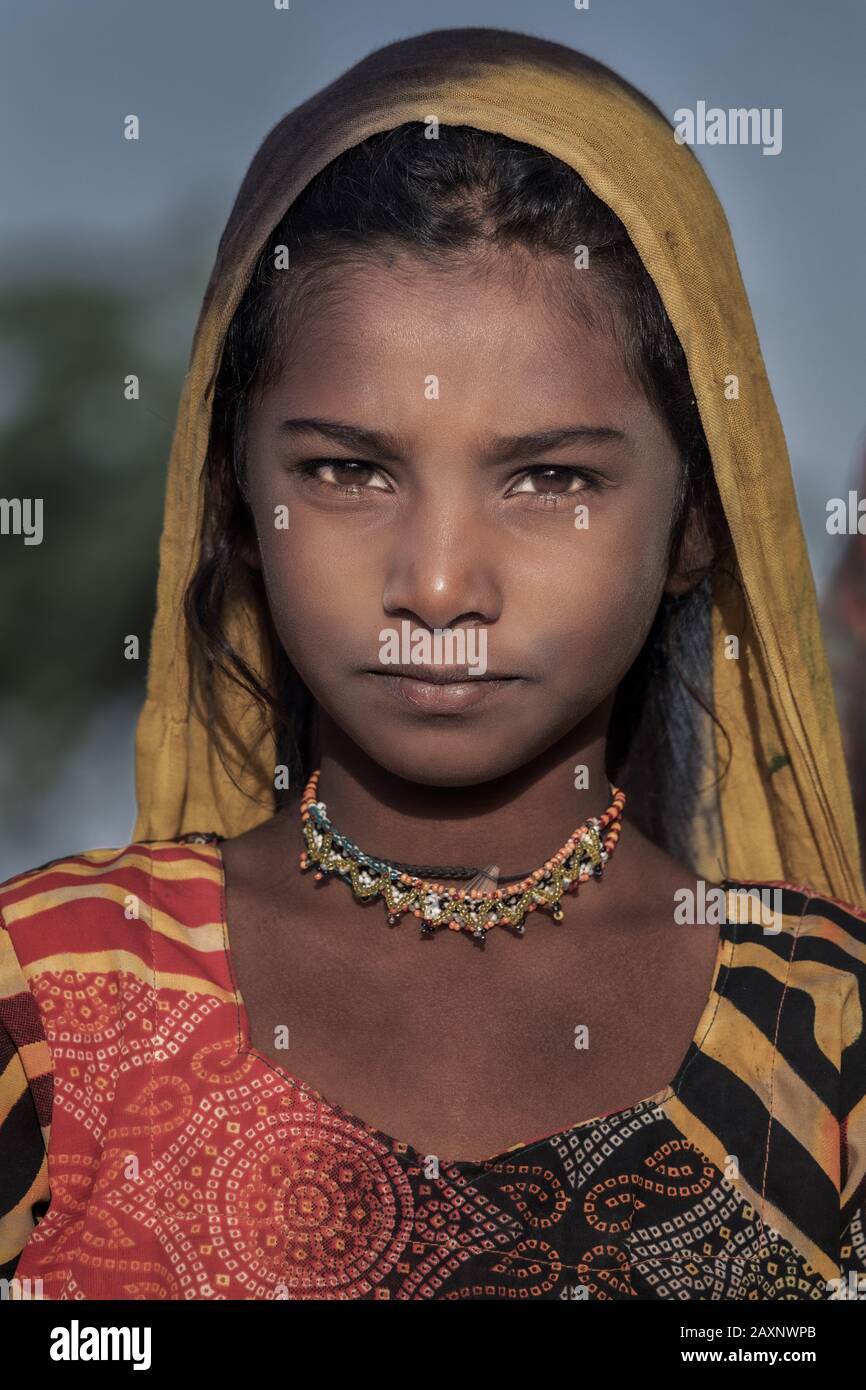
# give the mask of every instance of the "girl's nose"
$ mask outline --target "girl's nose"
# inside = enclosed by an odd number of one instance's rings
[[[386,554],[383,590],[383,608],[387,614],[401,618],[411,616],[429,628],[444,628],[471,621],[486,624],[495,622],[501,614],[502,597],[497,568],[497,548],[486,526],[466,508],[460,514],[440,509],[437,514],[415,515],[409,524],[401,526]]]

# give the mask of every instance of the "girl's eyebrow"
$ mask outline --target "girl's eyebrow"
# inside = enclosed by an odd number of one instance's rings
[[[316,417],[302,417],[281,420],[276,427],[279,435],[289,437],[311,433],[317,433],[337,443],[376,454],[379,458],[397,461],[406,454],[405,444],[398,435],[347,423]]]
[[[580,424],[509,436],[493,436],[487,451],[488,457],[495,462],[506,462],[528,454],[535,455],[572,442],[595,443],[624,442],[629,437],[621,430],[608,426],[593,426]],[[383,459],[396,460],[407,455],[406,443],[397,434],[319,417],[301,417],[282,420],[277,426],[278,434],[289,437],[307,433],[317,433],[335,442],[351,448],[362,449]]]
[[[492,457],[501,462],[528,454],[532,455],[548,451],[567,443],[595,443],[624,442],[629,438],[622,430],[608,426],[593,426],[581,424],[572,426],[554,427],[543,431],[511,436],[498,436],[493,439],[490,452]]]

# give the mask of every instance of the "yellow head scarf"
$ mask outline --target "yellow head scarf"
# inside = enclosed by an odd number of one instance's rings
[[[186,660],[182,598],[199,552],[202,521],[201,473],[207,449],[214,382],[228,325],[268,235],[306,184],[337,155],[373,134],[413,120],[468,125],[535,145],[571,166],[621,219],[656,286],[684,350],[733,543],[747,610],[743,629],[731,581],[717,581],[713,595],[714,709],[732,741],[732,760],[719,794],[719,823],[699,830],[697,873],[717,882],[719,864],[732,879],[793,881],[857,904],[866,902],[852,804],[810,568],[783,437],[725,215],[696,157],[653,104],[607,68],[567,48],[529,36],[488,28],[437,30],[375,51],[278,123],[261,145],[246,175],[224,231],[198,323],[170,458],[147,695],[136,733],[137,839],[167,838],[199,829],[236,835],[269,818],[277,745],[235,690],[221,695],[247,752],[241,781],[257,802],[232,783],[215,754],[209,730],[189,712],[190,671]],[[264,636],[258,616],[240,608],[229,617],[229,638],[255,672],[265,671]],[[739,659],[726,658],[724,636],[742,630]],[[726,399],[725,378],[739,377],[739,399]]]

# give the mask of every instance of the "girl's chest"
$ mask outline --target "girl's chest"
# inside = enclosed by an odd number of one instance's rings
[[[231,923],[232,961],[252,1048],[288,1075],[306,1082],[332,1105],[422,1152],[450,1158],[481,1159],[665,1092],[688,1050],[711,989],[715,940],[711,933],[687,959],[663,960],[657,950],[612,949],[609,943],[583,941],[581,951],[569,950],[559,925],[530,939],[489,940],[482,951],[457,933],[422,941],[407,922],[391,930],[368,909],[359,909],[350,931],[286,912],[273,919],[235,898]]]

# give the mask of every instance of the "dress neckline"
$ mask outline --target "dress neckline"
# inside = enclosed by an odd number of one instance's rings
[[[580,1130],[606,1119],[624,1119],[650,1105],[660,1106],[675,1098],[695,1053],[701,1051],[711,1032],[729,975],[737,938],[737,918],[730,924],[727,911],[727,894],[739,887],[735,880],[725,879],[718,885],[726,896],[726,907],[720,924],[710,990],[689,1045],[670,1082],[660,1090],[625,1107],[597,1114],[550,1133],[517,1143],[483,1159],[454,1159],[437,1156],[441,1168],[473,1169],[486,1168],[516,1157],[539,1145],[565,1139]],[[226,869],[220,842],[225,837],[213,834],[201,839],[214,850],[219,875],[220,925],[222,931],[224,960],[237,1005],[237,1056],[249,1055],[351,1127],[363,1131],[390,1149],[398,1148],[423,1167],[429,1157],[407,1141],[399,1139],[372,1125],[266,1055],[252,1044],[248,1011],[240,990],[232,952],[227,914]],[[734,936],[725,936],[725,927],[734,925]]]

